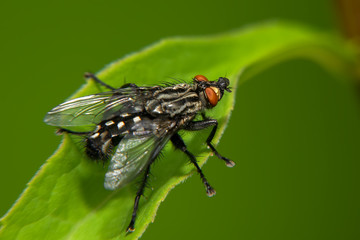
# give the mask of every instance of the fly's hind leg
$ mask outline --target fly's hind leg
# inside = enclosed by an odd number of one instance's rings
[[[57,130],[56,133],[58,135],[60,135],[64,133],[67,133],[75,135],[87,135],[91,133],[92,132],[78,132],[69,130],[67,129],[61,128]]]
[[[197,163],[195,156],[187,150],[187,148],[183,140],[180,136],[180,135],[176,133],[171,137],[171,141],[175,147],[183,152],[189,157],[191,162],[193,163],[197,170],[205,187],[207,194],[210,197],[216,194],[216,192],[211,186],[204,175],[201,169]]]
[[[127,83],[123,85],[119,88],[129,88],[127,87],[135,88],[135,89],[139,87],[135,84],[131,83]]]
[[[213,119],[209,119],[207,118],[203,115],[204,120],[200,121],[195,121],[189,122],[185,128],[184,127],[185,130],[196,131],[204,129],[208,127],[213,126],[213,128],[211,132],[206,141],[207,144],[214,154],[220,159],[226,162],[226,166],[231,167],[235,166],[235,162],[221,155],[215,148],[212,144],[211,142],[213,139],[217,129],[218,124],[217,120]]]
[[[161,150],[161,149],[160,145],[159,147],[155,148],[150,159],[147,167],[146,167],[140,187],[137,192],[134,203],[133,211],[131,220],[129,225],[128,226],[126,231],[129,233],[134,232],[135,230],[135,223],[137,215],[137,212],[141,196],[143,195],[146,185],[147,187],[147,182],[150,175],[150,170],[151,164],[155,161]]]
[[[135,224],[140,198],[143,195],[145,187],[146,187],[147,181],[150,174],[150,168],[151,164],[149,164],[145,171],[141,184],[139,190],[138,190],[135,198],[133,211],[132,216],[130,223],[127,228],[127,232],[130,233],[135,231]]]
[[[87,71],[84,75],[85,78],[88,79],[94,80],[95,82],[107,88],[112,91],[117,89],[105,83],[98,78],[92,73],[88,72]],[[133,88],[137,88],[139,87],[135,84],[131,83],[127,83],[120,87],[121,88],[125,88],[129,87]]]
[[[105,83],[98,78],[92,73],[88,72],[87,71],[84,75],[85,78],[88,79],[94,80],[94,81],[107,88],[110,90],[114,90],[116,89],[111,86]]]

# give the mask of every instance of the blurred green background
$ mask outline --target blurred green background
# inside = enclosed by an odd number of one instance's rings
[[[360,239],[359,151],[360,121],[359,108],[354,90],[343,82],[335,78],[313,63],[305,60],[294,60],[279,65],[264,72],[242,86],[238,92],[235,109],[229,125],[218,148],[220,152],[236,161],[236,167],[230,170],[218,159],[210,158],[203,170],[218,192],[214,198],[208,198],[197,175],[173,190],[159,209],[155,223],[150,225],[141,239]],[[97,72],[107,64],[130,53],[138,50],[164,37],[198,35],[218,33],[267,20],[282,19],[302,22],[324,31],[336,31],[339,26],[333,1],[323,0],[288,1],[284,0],[202,1],[133,1],[59,1],[44,1],[2,1],[0,18],[1,34],[0,42],[2,91],[1,102],[1,137],[0,186],[1,190],[0,215],[4,215],[25,187],[27,183],[49,156],[56,150],[61,138],[54,135],[54,129],[44,124],[42,120],[46,112],[64,100],[84,83],[82,76],[85,71]]]

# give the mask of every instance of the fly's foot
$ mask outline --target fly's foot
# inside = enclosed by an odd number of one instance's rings
[[[61,129],[57,129],[55,133],[57,135],[63,135],[66,131],[66,130],[59,128]]]
[[[236,165],[234,161],[233,161],[229,159],[225,158],[223,159],[225,162],[226,166],[231,168],[235,166]]]
[[[126,233],[131,233],[135,231],[134,223],[132,220],[129,225],[130,226],[128,226],[126,231],[128,232]]]
[[[84,74],[84,78],[86,79],[90,79],[93,78],[94,74],[93,74],[89,72],[85,72]]]
[[[204,183],[207,195],[209,196],[207,197],[211,197],[215,195],[216,193],[215,189],[205,180],[207,179],[204,179]]]

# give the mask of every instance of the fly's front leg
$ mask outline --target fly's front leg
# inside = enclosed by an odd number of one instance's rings
[[[213,126],[213,128],[211,132],[206,141],[207,144],[212,151],[219,159],[224,160],[227,166],[231,167],[235,166],[235,162],[227,158],[222,156],[215,148],[212,144],[211,142],[213,139],[215,135],[217,128],[218,124],[217,120],[213,119],[207,119],[203,116],[205,120],[199,121],[195,121],[189,122],[185,128],[184,127],[185,130],[196,131],[204,129],[208,127]]]
[[[87,72],[87,73],[84,74],[84,77],[87,79],[91,79],[105,87],[111,90],[115,90],[115,88],[114,88],[109,85],[105,83],[99,79],[92,73]]]

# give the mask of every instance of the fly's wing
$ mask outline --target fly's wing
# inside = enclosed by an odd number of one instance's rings
[[[59,105],[48,112],[44,119],[44,122],[49,125],[62,127],[71,126],[82,126],[98,124],[100,122],[105,118],[108,117],[117,112],[121,112],[134,113],[142,111],[142,106],[137,101],[139,96],[136,95],[136,89],[130,87],[128,88],[121,88],[110,92],[106,92],[82,97],[70,100]]]
[[[142,121],[133,127],[134,132],[125,136],[121,141],[117,148],[115,153],[112,158],[107,172],[105,178],[104,187],[109,190],[114,190],[122,187],[133,180],[147,167],[151,160],[157,157],[157,156],[168,141],[175,129],[176,124],[172,121],[164,121],[160,123],[155,120],[149,120],[147,121]]]

